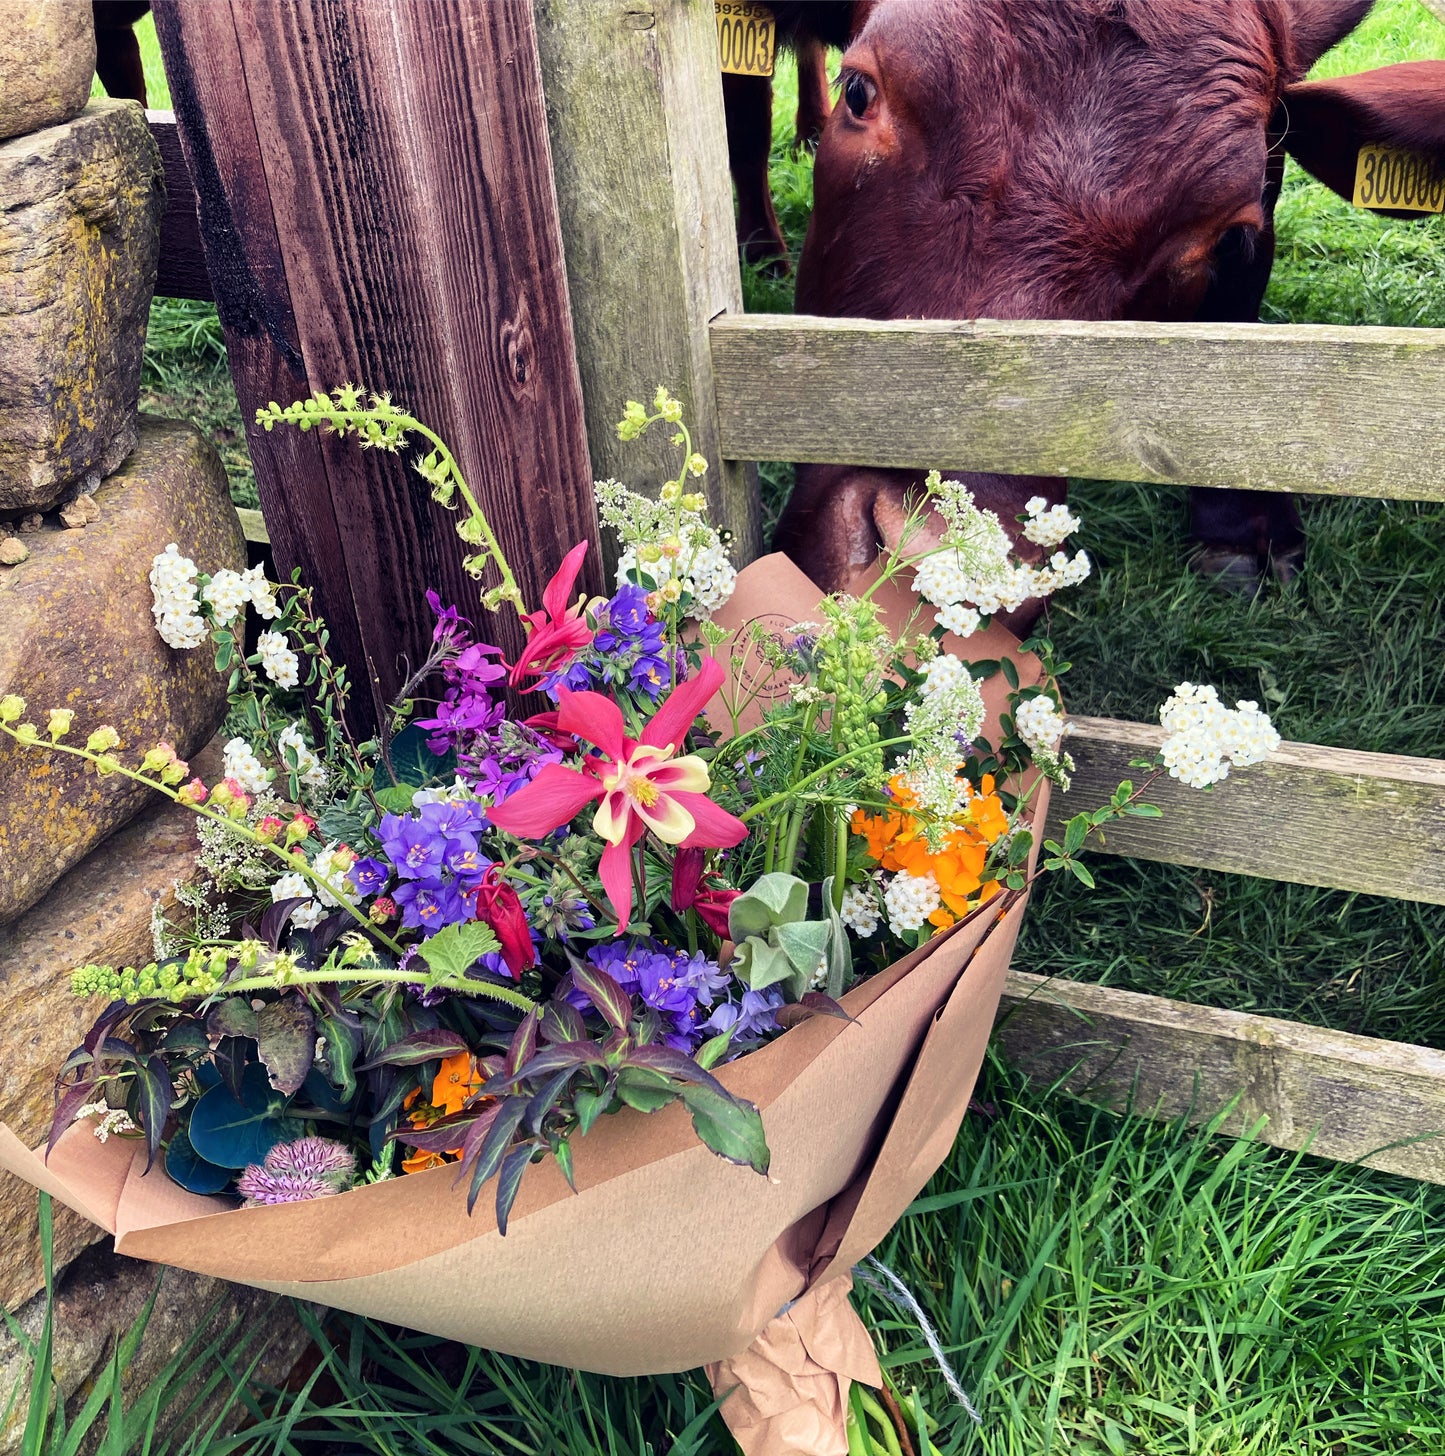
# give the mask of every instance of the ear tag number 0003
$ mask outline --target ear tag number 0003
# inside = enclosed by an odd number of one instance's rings
[[[1445,171],[1424,154],[1401,149],[1372,145],[1360,148],[1352,202],[1354,206],[1367,209],[1437,213],[1445,212]]]
[[[776,26],[774,15],[769,6],[748,0],[713,0],[720,53],[720,70],[726,73],[768,77],[773,74]]]

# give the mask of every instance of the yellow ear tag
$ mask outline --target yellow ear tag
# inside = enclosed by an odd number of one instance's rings
[[[1445,172],[1424,154],[1375,145],[1360,148],[1352,203],[1358,208],[1429,213],[1445,213]]]
[[[771,7],[749,0],[713,0],[719,44],[721,72],[766,77],[773,75],[776,23]]]

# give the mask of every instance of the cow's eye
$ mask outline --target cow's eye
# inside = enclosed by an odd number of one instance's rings
[[[843,97],[848,108],[855,118],[863,119],[876,95],[876,87],[872,82],[858,72],[847,72],[843,84]]]

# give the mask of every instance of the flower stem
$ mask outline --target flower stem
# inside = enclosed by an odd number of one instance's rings
[[[532,1009],[535,1003],[522,992],[463,976],[430,979],[427,973],[395,969],[359,967],[353,970],[338,969],[310,971],[298,970],[288,973],[283,981],[274,976],[258,975],[225,982],[219,989],[230,994],[276,989],[280,986],[314,986],[363,982],[423,986],[498,1000],[525,1012]]]

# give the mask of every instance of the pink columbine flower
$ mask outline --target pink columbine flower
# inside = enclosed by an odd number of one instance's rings
[[[267,815],[256,824],[255,831],[257,835],[263,842],[271,843],[280,837],[285,828],[285,822],[275,815]]]
[[[559,690],[558,728],[595,744],[602,754],[587,757],[581,772],[556,764],[546,764],[532,781],[486,815],[498,827],[521,838],[540,838],[571,821],[590,801],[601,800],[593,819],[593,830],[606,841],[599,868],[603,886],[619,918],[619,930],[626,930],[632,905],[631,848],[649,829],[665,843],[691,848],[731,847],[747,836],[747,826],[706,797],[711,782],[706,764],[697,755],[674,756],[694,720],[722,683],[723,669],[715,659],[705,658],[698,674],[673,690],[635,740],[626,737],[621,712],[612,700],[598,693]]]
[[[518,662],[510,666],[509,683],[518,687],[529,676],[535,680],[561,668],[581,649],[592,641],[594,634],[584,620],[582,599],[569,606],[569,600],[587,548],[585,540],[569,552],[543,592],[544,611],[527,614],[528,638]]]

